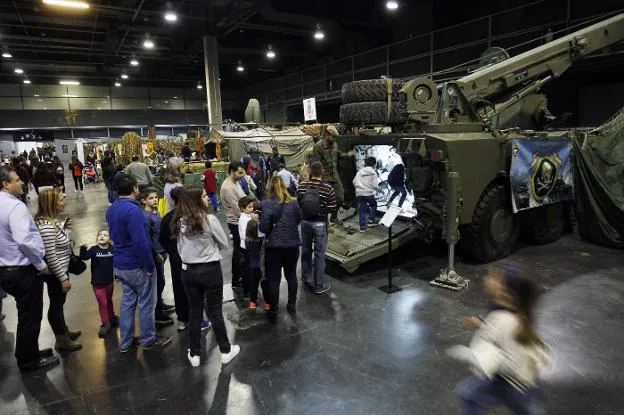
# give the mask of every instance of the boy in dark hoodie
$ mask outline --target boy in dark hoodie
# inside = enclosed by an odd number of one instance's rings
[[[404,202],[407,196],[408,191],[407,184],[405,180],[405,168],[403,164],[398,164],[393,167],[390,173],[387,180],[389,185],[393,191],[393,193],[388,202],[388,207],[391,207],[392,203],[396,196],[401,195],[398,206],[402,208]]]

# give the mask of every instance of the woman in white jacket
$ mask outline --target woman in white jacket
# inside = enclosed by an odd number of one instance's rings
[[[506,406],[516,415],[538,415],[545,414],[538,378],[540,370],[545,369],[549,364],[549,348],[538,336],[533,325],[534,309],[537,298],[537,288],[533,282],[519,273],[515,268],[507,267],[504,272],[491,272],[485,280],[486,290],[493,300],[493,310],[482,320],[474,318],[467,320],[467,324],[478,329],[469,346],[456,346],[448,350],[448,355],[468,365],[475,375],[460,383],[457,390],[463,402],[464,414],[475,415],[485,414],[483,407]]]
[[[375,193],[380,191],[379,182],[379,177],[375,168],[377,160],[373,157],[369,157],[365,159],[365,167],[359,170],[353,181],[356,192],[356,199],[358,204],[360,232],[365,232],[367,227],[378,226],[375,220],[377,207],[377,203],[375,197]]]

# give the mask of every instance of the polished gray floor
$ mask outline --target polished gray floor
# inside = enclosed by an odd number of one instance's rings
[[[458,317],[484,312],[488,303],[480,282],[487,267],[459,262],[458,269],[473,282],[468,291],[456,293],[431,287],[428,283],[445,260],[444,254],[426,252],[420,245],[410,245],[397,252],[396,281],[404,290],[389,296],[378,289],[386,280],[385,258],[371,263],[355,277],[330,268],[331,295],[317,296],[300,289],[297,317],[282,314],[274,325],[265,321],[261,311],[251,314],[232,301],[223,305],[232,341],[242,346],[240,357],[222,369],[212,333],[208,333],[201,367],[191,368],[185,358],[187,336],[170,327],[161,331],[174,339],[165,351],[119,354],[116,335],[103,340],[97,337],[99,322],[97,308],[87,275],[74,279],[65,312],[70,327],[82,329],[83,351],[63,355],[63,364],[50,370],[22,374],[16,369],[13,351],[16,315],[12,298],[5,300],[6,319],[0,325],[0,413],[65,414],[173,413],[272,414],[455,414],[460,412],[454,386],[466,373],[446,359],[443,352],[451,344],[468,342],[472,334],[458,323]],[[536,278],[544,292],[539,311],[540,332],[556,351],[556,365],[544,378],[549,414],[624,414],[624,289],[622,253],[586,244],[571,236],[551,245],[522,247],[504,262],[517,264]],[[88,185],[82,195],[69,190],[68,215],[74,218],[76,243],[92,243],[99,228],[105,225],[106,195],[103,184]],[[39,346],[52,347],[54,343],[51,330],[44,317]],[[166,302],[174,302],[169,281],[165,293]],[[229,261],[223,260],[224,271],[229,283]],[[118,310],[119,286],[114,291]]]

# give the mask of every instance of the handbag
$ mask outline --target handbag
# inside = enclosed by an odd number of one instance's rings
[[[78,276],[82,274],[87,268],[86,263],[78,256],[74,254],[75,242],[70,239],[70,259],[68,267],[68,273]],[[67,234],[55,223],[56,228],[64,235],[67,236]]]
[[[75,242],[73,240],[71,241],[70,260],[68,270],[69,273],[77,276],[82,274],[86,270],[87,266],[85,262],[78,256],[74,253]]]

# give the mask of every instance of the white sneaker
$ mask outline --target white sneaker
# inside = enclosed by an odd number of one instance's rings
[[[191,353],[189,348],[188,351],[187,357],[192,367],[196,367],[200,365],[200,356],[191,356]]]
[[[240,346],[236,345],[232,345],[231,347],[231,351],[228,353],[223,353],[221,354],[221,358],[222,364],[226,364],[233,360],[239,353],[240,351]]]
[[[179,321],[177,330],[179,331],[183,331],[187,329],[189,323],[187,322]]]

